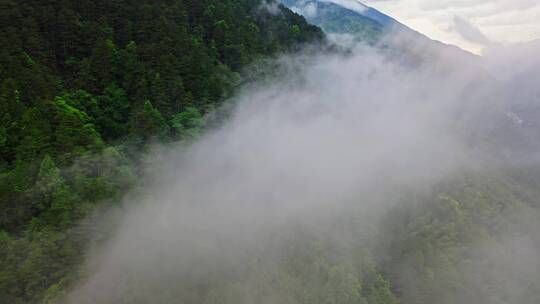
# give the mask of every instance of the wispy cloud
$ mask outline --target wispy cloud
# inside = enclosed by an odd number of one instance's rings
[[[476,44],[485,45],[491,44],[493,42],[489,38],[484,35],[480,29],[476,27],[468,21],[461,17],[455,16],[453,20],[453,25],[456,32],[458,33],[466,40]]]
[[[540,38],[540,2],[536,0],[442,0],[438,1],[430,0],[366,0],[365,3],[383,11],[415,29],[435,39],[454,44],[478,53],[481,47],[478,43],[463,37],[462,33],[455,30],[459,29],[454,26],[454,16],[458,16],[472,24],[493,41],[504,43],[511,43],[528,41]]]
[[[402,197],[400,189],[417,190],[429,187],[463,167],[481,166],[488,154],[476,149],[497,139],[491,130],[500,123],[513,124],[505,114],[502,86],[457,57],[434,56],[427,64],[413,65],[403,52],[384,54],[377,48],[359,46],[348,54],[313,54],[281,57],[278,61],[278,76],[243,88],[237,97],[237,108],[228,122],[189,147],[172,147],[154,157],[144,187],[127,199],[120,223],[110,242],[88,259],[88,280],[80,284],[72,294],[73,303],[121,303],[125,302],[158,303],[184,302],[201,303],[219,287],[224,294],[238,293],[241,297],[233,303],[292,303],[300,290],[267,283],[282,280],[265,276],[264,264],[271,272],[288,267],[282,258],[292,251],[288,239],[298,227],[304,227],[309,237],[322,235],[351,244],[358,242],[357,233],[343,233],[340,218],[353,210],[369,223],[376,220],[378,210],[389,208],[394,202],[387,197]],[[518,277],[524,276],[519,267],[511,273]],[[474,299],[474,303],[494,303],[485,299]],[[250,297],[253,293],[265,299],[257,301]],[[329,256],[339,249],[331,247]],[[418,50],[422,56],[428,50]]]

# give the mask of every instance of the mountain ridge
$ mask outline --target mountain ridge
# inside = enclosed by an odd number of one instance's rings
[[[456,45],[449,44],[433,39],[418,31],[409,27],[392,17],[382,12],[359,1],[345,0],[278,0],[293,11],[303,16],[309,22],[321,28],[328,34],[350,34],[362,41],[372,44],[379,42],[384,37],[388,40],[399,40],[402,45],[404,40],[414,40],[416,44],[426,44],[432,45],[437,48],[445,49],[444,52],[463,53],[460,55],[474,58],[478,57]]]

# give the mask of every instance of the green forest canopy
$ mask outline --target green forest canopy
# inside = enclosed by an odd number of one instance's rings
[[[325,38],[320,29],[310,25],[300,16],[283,7],[278,15],[262,8],[258,0],[110,0],[44,1],[0,0],[0,281],[0,303],[56,303],[81,275],[78,271],[88,239],[88,230],[98,234],[108,229],[80,220],[99,213],[100,206],[113,207],[138,180],[137,156],[151,142],[195,139],[205,128],[204,115],[221,104],[242,80],[242,68],[254,60],[282,52],[294,52],[307,43],[315,43]],[[476,256],[467,246],[479,240],[498,245],[497,232],[504,227],[515,225],[520,219],[513,217],[516,212],[538,217],[538,169],[530,168],[519,181],[514,175],[466,174],[439,187],[423,197],[406,196],[399,199],[414,201],[419,208],[396,209],[388,214],[384,233],[389,236],[376,245],[387,249],[389,256],[379,257],[363,250],[362,243],[352,244],[353,262],[341,257],[349,252],[328,253],[333,240],[295,240],[282,268],[270,270],[278,277],[263,277],[261,291],[295,291],[295,300],[300,303],[373,304],[416,303],[462,303],[463,299],[514,298],[495,288],[506,281],[504,277],[491,278],[471,294],[460,292],[478,283],[472,280],[466,263]],[[192,292],[182,294],[187,303],[227,303],[235,298],[224,295],[210,283],[205,286],[187,286]],[[523,291],[519,303],[539,303],[537,285],[515,287]],[[397,273],[408,272],[414,280],[405,280]],[[485,269],[501,267],[487,259]],[[223,277],[220,286],[231,284],[231,278]]]
[[[97,203],[116,202],[136,181],[136,156],[149,142],[194,139],[204,128],[203,115],[221,103],[241,81],[242,67],[259,58],[282,52],[295,52],[304,44],[322,41],[324,35],[320,29],[305,22],[304,18],[281,6],[278,14],[264,9],[258,0],[140,0],[44,1],[0,0],[0,256],[0,303],[17,303],[40,302],[50,292],[62,291],[58,284],[68,283],[75,266],[79,264],[85,242],[73,229],[74,225],[96,209]]]

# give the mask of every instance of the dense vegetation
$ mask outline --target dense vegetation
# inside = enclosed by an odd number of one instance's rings
[[[220,105],[245,78],[242,68],[254,60],[280,52],[295,52],[305,43],[313,43],[325,39],[321,31],[284,7],[277,13],[274,4],[265,9],[258,0],[77,0],[42,1],[0,0],[0,303],[57,303],[80,277],[79,269],[85,248],[107,231],[106,220],[97,220],[101,206],[108,210],[139,181],[138,155],[153,142],[194,140],[207,126],[204,116]],[[540,246],[540,239],[530,232],[539,230],[538,168],[513,168],[502,172],[467,172],[449,179],[419,194],[401,194],[380,225],[373,225],[360,214],[352,212],[328,230],[330,235],[315,235],[299,228],[280,238],[287,249],[279,262],[266,265],[255,257],[233,272],[217,272],[201,281],[182,278],[165,286],[127,285],[123,303],[238,303],[242,302],[267,303],[383,304],[448,303],[540,303],[539,283],[540,266],[531,264],[531,279],[525,282],[514,282],[507,243],[518,238]],[[335,30],[358,30],[366,35],[379,34],[377,27],[358,23],[353,17],[335,13]],[[336,230],[346,236],[336,240]],[[152,284],[151,276],[142,282]]]
[[[428,195],[409,198],[415,205],[395,208],[388,216],[380,239],[384,242],[384,252],[389,254],[380,260],[383,270],[395,288],[395,292],[403,303],[536,303],[540,298],[540,272],[534,257],[540,245],[540,239],[535,231],[539,229],[540,210],[539,193],[536,186],[538,182],[538,168],[523,168],[499,171],[466,172],[437,185]]]
[[[261,234],[263,244],[254,248],[240,246],[241,250],[233,250],[235,257],[231,257],[226,245],[220,253],[211,245],[196,258],[190,259],[197,266],[174,265],[175,259],[187,258],[170,246],[173,258],[164,254],[166,269],[155,257],[153,249],[147,258],[135,258],[139,263],[127,263],[131,268],[124,273],[116,275],[121,266],[113,271],[115,278],[101,285],[89,287],[86,296],[76,297],[74,303],[249,303],[392,304],[439,303],[443,304],[466,303],[537,303],[539,299],[540,275],[535,253],[540,245],[538,234],[540,216],[538,198],[540,193],[534,186],[538,181],[538,168],[518,171],[491,172],[468,170],[425,190],[399,191],[381,199],[385,207],[383,218],[379,223],[371,217],[378,213],[367,211],[361,198],[346,207],[336,203],[336,208],[345,207],[346,212],[329,216],[330,220],[286,224],[268,235]],[[187,244],[207,243],[202,233],[201,238]]]
[[[262,56],[299,49],[303,43],[323,40],[323,34],[318,28],[307,24],[303,18],[282,7],[279,12],[266,10],[258,0],[192,0],[38,1],[0,0],[0,7],[0,256],[0,303],[17,303],[38,302],[68,285],[74,266],[80,264],[84,233],[74,229],[76,223],[95,210],[98,203],[115,202],[136,180],[137,171],[134,156],[152,141],[188,140],[196,136],[204,127],[203,116],[227,97],[241,80],[242,66]]]

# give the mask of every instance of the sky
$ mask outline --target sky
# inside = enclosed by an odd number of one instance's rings
[[[447,43],[453,44],[478,54],[490,44],[509,44],[525,42],[540,39],[540,0],[534,0],[364,0],[363,3],[391,16],[410,27],[434,39]]]

